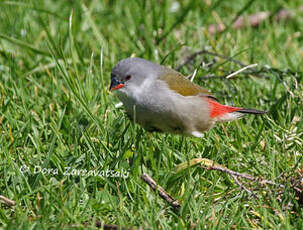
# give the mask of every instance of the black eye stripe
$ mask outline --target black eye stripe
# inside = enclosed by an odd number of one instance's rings
[[[131,79],[131,75],[127,75],[125,79],[127,81]]]

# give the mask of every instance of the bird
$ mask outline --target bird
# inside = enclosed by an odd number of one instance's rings
[[[122,102],[128,116],[148,131],[166,133],[177,134],[186,136],[203,137],[203,133],[211,128],[218,122],[225,122],[235,120],[240,118],[246,114],[253,114],[257,115],[267,113],[261,110],[230,106],[219,103],[217,99],[207,90],[192,82],[180,73],[172,69],[145,59],[134,57],[130,57],[120,61],[112,68],[111,75],[110,91],[114,91],[121,102]]]

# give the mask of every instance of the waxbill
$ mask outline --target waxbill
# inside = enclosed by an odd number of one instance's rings
[[[120,61],[113,69],[112,68],[110,90],[116,92],[118,97],[122,102],[128,115],[147,130],[201,137],[203,132],[211,128],[217,122],[231,121],[239,118],[246,114],[264,114],[264,111],[252,109],[246,109],[239,107],[234,107],[220,104],[207,90],[193,83],[189,80],[185,78],[182,74],[164,66],[139,58],[128,58]]]

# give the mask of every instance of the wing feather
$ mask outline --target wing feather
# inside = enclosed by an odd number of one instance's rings
[[[160,76],[160,79],[165,81],[168,85],[170,89],[184,96],[194,96],[199,95],[214,98],[211,93],[207,90],[195,84],[189,80],[187,79],[181,74],[175,71],[171,70],[167,72]]]

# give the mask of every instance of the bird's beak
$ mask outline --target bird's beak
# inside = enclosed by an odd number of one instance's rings
[[[119,89],[125,86],[124,85],[124,84],[119,81],[115,78],[113,78],[112,77],[111,82],[109,90],[111,91]]]

